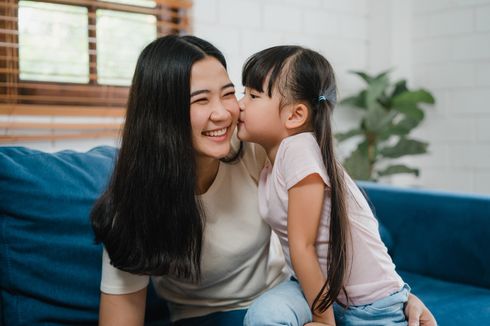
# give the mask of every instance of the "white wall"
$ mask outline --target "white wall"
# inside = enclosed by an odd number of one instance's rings
[[[430,154],[410,160],[421,168],[422,174],[418,180],[397,179],[403,184],[415,184],[426,187],[484,193],[490,193],[490,0],[441,0],[433,1],[413,0],[411,12],[411,65],[413,86],[426,87],[434,93],[437,101],[436,106],[427,110],[427,118],[415,135],[428,140],[430,144]]]
[[[421,177],[398,176],[386,181],[396,184],[460,191],[490,193],[490,0],[249,0],[194,0],[193,20],[194,34],[210,41],[223,51],[228,60],[230,75],[235,85],[241,85],[240,70],[245,59],[254,52],[276,44],[300,44],[318,50],[330,60],[337,72],[340,96],[349,95],[362,85],[357,78],[349,74],[348,70],[366,70],[372,73],[394,67],[393,77],[408,79],[410,88],[426,87],[436,96],[437,105],[427,108],[427,118],[413,136],[430,142],[430,154],[406,160],[410,164],[421,168]],[[27,145],[48,150],[67,148],[85,149],[100,143],[114,143],[111,139],[83,142],[61,142]],[[338,107],[335,118],[335,128],[345,130],[355,123],[355,112]]]

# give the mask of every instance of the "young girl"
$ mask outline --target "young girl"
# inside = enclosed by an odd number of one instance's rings
[[[278,235],[292,276],[290,280],[267,292],[252,305],[247,314],[245,325],[292,325],[283,320],[285,316],[274,315],[274,307],[287,305],[296,312],[298,326],[312,321],[335,326],[334,313],[338,325],[401,325],[406,324],[403,308],[409,294],[409,288],[395,271],[395,267],[379,235],[377,222],[362,193],[335,158],[331,124],[331,116],[336,100],[336,85],[333,69],[327,60],[317,52],[297,46],[277,46],[262,51],[250,57],[243,67],[242,81],[245,88],[245,95],[240,102],[240,113],[238,135],[241,140],[254,142],[264,146],[271,163],[262,171],[259,183],[259,208],[262,216]]]

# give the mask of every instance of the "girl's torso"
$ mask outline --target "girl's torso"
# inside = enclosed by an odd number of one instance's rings
[[[288,189],[307,176],[313,173],[319,173],[326,185],[321,221],[316,242],[316,249],[320,265],[325,275],[327,262],[329,235],[330,210],[331,206],[329,187],[329,181],[318,144],[312,133],[301,133],[284,139],[278,150],[274,166],[266,166],[261,174],[259,185],[259,206],[261,215],[277,234],[280,240],[288,266],[294,275],[288,247],[287,226]],[[351,256],[345,287],[350,299],[349,303],[357,305],[370,303],[397,291],[403,286],[403,282],[395,271],[395,267],[379,235],[378,224],[365,198],[353,180],[345,173],[347,201],[346,200],[352,241],[349,247]],[[339,301],[346,303],[345,297],[342,292],[339,296]]]

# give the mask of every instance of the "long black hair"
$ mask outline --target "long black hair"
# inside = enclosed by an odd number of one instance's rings
[[[201,204],[196,195],[196,171],[195,152],[192,145],[192,132],[190,120],[190,81],[192,64],[208,56],[214,57],[226,68],[225,58],[219,50],[208,42],[193,36],[182,36],[170,35],[156,39],[143,50],[138,59],[130,90],[121,146],[113,174],[109,186],[96,203],[91,212],[91,220],[96,242],[102,242],[109,255],[112,265],[122,270],[136,274],[157,275],[171,274],[179,277],[197,280],[200,276],[200,262],[205,215]]]
[[[336,299],[341,290],[345,292],[344,282],[348,264],[347,245],[350,236],[345,199],[345,185],[343,176],[344,172],[335,156],[331,123],[331,118],[336,100],[336,85],[334,71],[328,60],[315,51],[298,46],[276,46],[256,53],[247,60],[243,68],[242,77],[242,85],[262,92],[266,91],[271,98],[273,91],[277,91],[282,95],[281,106],[291,103],[303,103],[307,105],[310,114],[309,123],[314,132],[317,141],[319,145],[330,182],[331,204],[331,209],[327,263],[327,280],[313,302],[312,311],[324,312]],[[267,89],[263,90],[265,81]]]

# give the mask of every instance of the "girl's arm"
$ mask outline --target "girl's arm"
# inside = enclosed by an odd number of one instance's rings
[[[289,189],[288,194],[289,198],[288,209],[288,236],[291,261],[295,272],[310,307],[326,280],[321,270],[316,252],[315,244],[320,223],[324,196],[324,189],[325,185],[321,177],[317,174],[311,174]],[[334,315],[332,305],[324,313],[319,314],[315,310],[313,317],[313,322],[321,322],[330,325],[335,325]]]
[[[144,325],[145,306],[146,304],[147,286],[145,288],[136,292],[128,294],[116,295],[101,293],[99,317],[99,325],[104,326],[120,325],[125,326],[129,326]]]

